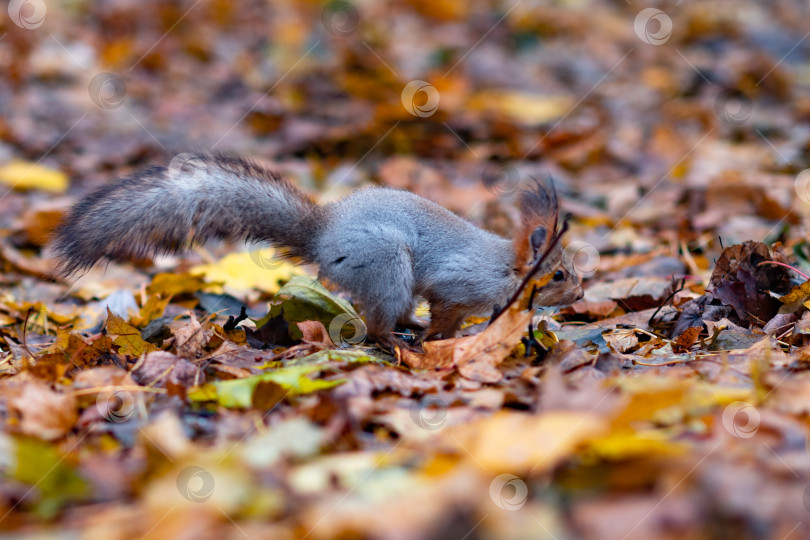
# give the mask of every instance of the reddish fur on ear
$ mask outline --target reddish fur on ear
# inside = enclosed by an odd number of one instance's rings
[[[547,232],[544,246],[540,248],[541,253],[547,243],[557,230],[559,209],[557,197],[553,182],[549,180],[550,187],[547,187],[534,178],[534,185],[519,194],[519,204],[521,215],[521,222],[516,230],[513,240],[516,257],[516,267],[521,268],[530,263],[533,256],[530,239],[533,232],[539,227],[544,227]]]

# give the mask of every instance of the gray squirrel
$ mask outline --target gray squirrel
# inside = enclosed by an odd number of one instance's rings
[[[62,274],[69,275],[103,260],[139,259],[160,253],[175,253],[212,238],[264,241],[285,250],[288,255],[319,266],[319,278],[325,278],[349,293],[362,304],[370,337],[384,347],[402,343],[391,334],[396,324],[424,329],[419,341],[434,337],[454,337],[467,315],[491,314],[495,306],[502,306],[514,294],[535,260],[546,248],[557,230],[558,208],[556,192],[538,183],[520,194],[521,221],[512,241],[486,231],[433,202],[408,191],[378,187],[360,189],[337,202],[319,205],[276,172],[235,155],[194,154],[178,166],[148,168],[100,188],[75,204],[55,233],[53,248]],[[540,276],[554,272],[552,280],[535,294],[535,305],[568,305],[584,295],[579,278],[557,242],[540,269]],[[427,328],[412,315],[419,296],[430,302],[430,323]]]

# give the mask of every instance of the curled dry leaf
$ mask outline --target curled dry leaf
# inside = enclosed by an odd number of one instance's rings
[[[336,347],[323,323],[319,321],[304,321],[297,324],[302,334],[302,341],[306,344],[318,350],[330,349]]]
[[[181,326],[172,330],[176,340],[177,355],[181,357],[193,359],[202,356],[205,348],[213,334],[211,328],[204,328],[196,318],[193,313],[189,312],[189,320]]]
[[[622,353],[630,350],[636,347],[639,342],[638,337],[634,329],[618,328],[611,330],[605,331],[602,335],[606,342],[615,350]]]
[[[71,394],[54,391],[51,387],[26,374],[22,374],[15,378],[21,384],[12,386],[6,394],[6,403],[11,415],[17,419],[19,430],[24,434],[46,440],[53,440],[61,438],[71,430],[78,419],[76,398]]]
[[[187,359],[179,357],[167,351],[152,351],[143,356],[131,373],[137,383],[145,386],[160,387],[166,387],[167,383],[188,387],[205,383],[205,374]]]

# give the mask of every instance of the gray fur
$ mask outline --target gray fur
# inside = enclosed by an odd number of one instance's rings
[[[289,249],[290,254],[312,261],[311,240],[324,223],[323,211],[296,188],[273,172],[252,162],[232,156],[203,154],[189,160],[176,170],[159,167],[153,167],[99,189],[75,205],[56,232],[53,248],[61,263],[60,268],[65,275],[91,266],[101,259],[120,260],[143,258],[157,254],[181,252],[194,243],[201,243],[212,238],[244,239],[266,241]]]
[[[409,192],[385,188],[368,188],[354,193],[337,203],[324,207],[329,219],[329,225],[321,234],[316,245],[316,255],[321,275],[347,289],[362,301],[366,311],[384,319],[386,327],[390,327],[412,309],[414,296],[422,296],[432,304],[445,303],[464,308],[469,313],[489,314],[497,303],[502,305],[519,284],[520,279],[514,268],[514,256],[511,242],[477,227],[435,203]]]

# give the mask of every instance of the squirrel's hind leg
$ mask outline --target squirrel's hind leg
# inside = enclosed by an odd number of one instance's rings
[[[414,313],[417,303],[417,299],[413,298],[406,314],[402,315],[397,321],[397,326],[416,331],[424,331],[429,325],[428,321],[418,318]]]
[[[434,301],[430,305],[431,319],[429,327],[419,336],[418,341],[420,343],[436,336],[441,335],[443,339],[455,338],[459,329],[465,318],[467,310],[460,306],[450,304],[442,302]]]

